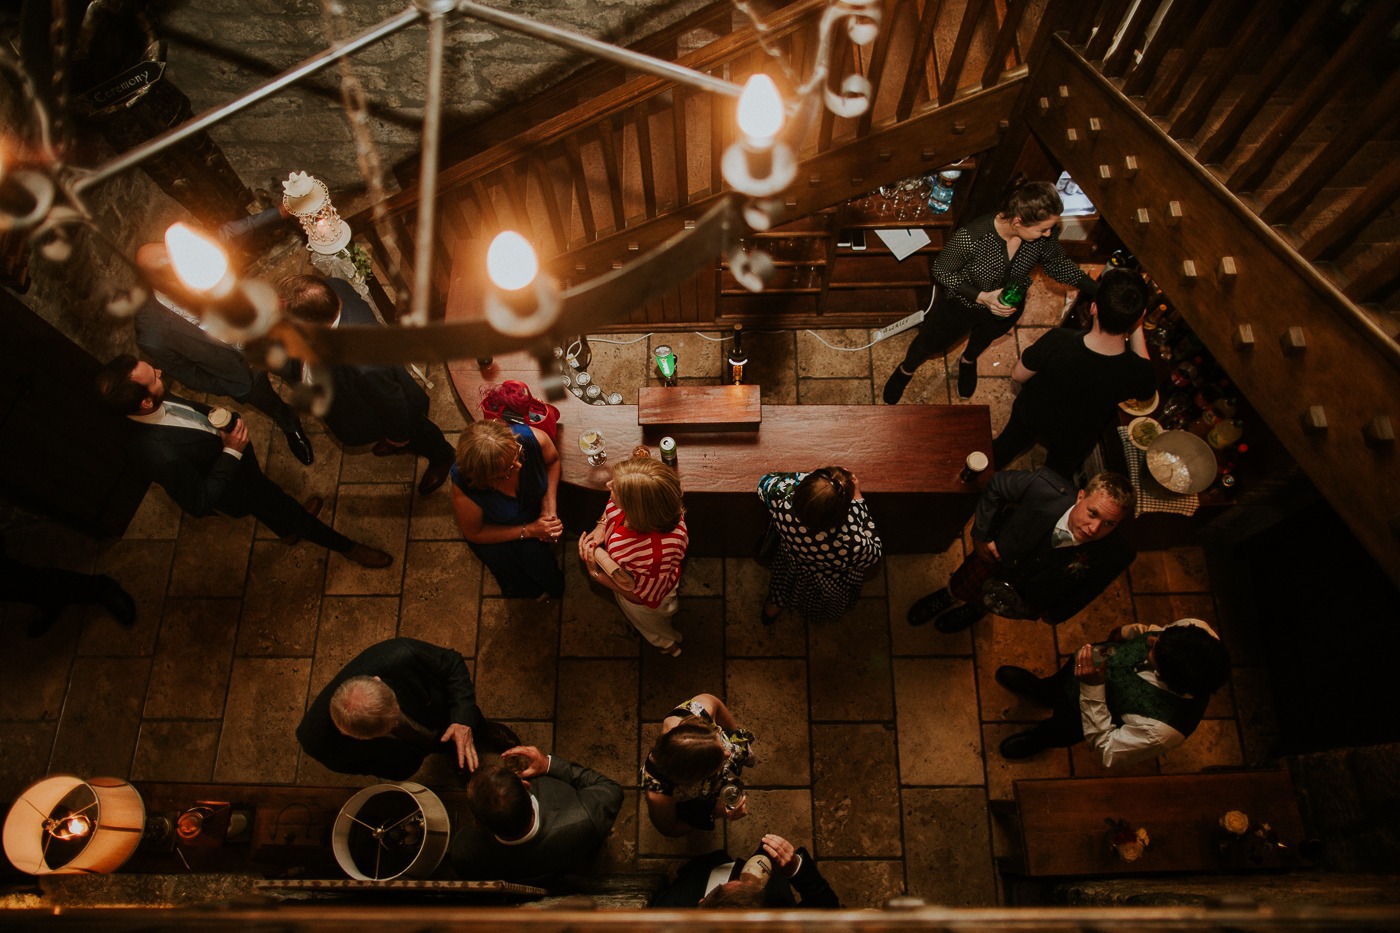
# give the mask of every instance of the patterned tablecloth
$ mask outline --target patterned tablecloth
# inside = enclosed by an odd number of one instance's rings
[[[1128,428],[1120,425],[1117,429],[1122,445],[1130,480],[1136,495],[1136,508],[1135,515],[1139,516],[1145,512],[1168,512],[1191,516],[1197,511],[1200,502],[1198,494],[1179,494],[1171,492],[1162,486],[1147,472],[1145,464],[1145,452],[1136,447],[1129,438]]]

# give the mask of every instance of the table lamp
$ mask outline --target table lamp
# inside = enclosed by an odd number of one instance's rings
[[[142,840],[145,823],[145,809],[138,792],[129,782],[114,778],[96,778],[85,781],[69,774],[47,777],[25,790],[13,805],[5,821],[3,831],[3,846],[6,856],[20,870],[36,875],[63,873],[109,873],[117,870],[136,850]]]

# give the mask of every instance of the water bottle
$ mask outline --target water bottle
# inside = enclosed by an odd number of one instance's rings
[[[939,173],[932,181],[928,205],[930,212],[937,214],[947,213],[950,209],[955,192],[955,184],[962,172],[955,170],[946,170]]]

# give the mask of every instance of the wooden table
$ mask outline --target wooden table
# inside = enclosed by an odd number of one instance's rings
[[[1299,866],[1298,847],[1303,840],[1303,829],[1288,771],[1281,770],[1091,779],[1016,780],[1014,790],[1023,846],[1020,863],[1005,866],[1028,876],[1120,875],[1185,871],[1275,870]],[[1241,851],[1219,849],[1217,833],[1219,818],[1229,809],[1241,810],[1257,822],[1269,822],[1289,848],[1270,850],[1258,864]],[[1133,829],[1146,827],[1152,846],[1137,862],[1124,862],[1109,848],[1107,819],[1125,819]]]
[[[558,443],[563,468],[558,511],[571,532],[590,527],[603,509],[611,464],[630,455],[633,446],[644,443],[655,451],[661,437],[669,434],[678,441],[678,471],[685,491],[692,554],[744,556],[750,553],[767,520],[756,494],[757,479],[770,471],[806,471],[837,463],[857,475],[887,552],[924,553],[941,550],[957,537],[973,509],[979,486],[961,483],[958,475],[968,453],[977,449],[991,456],[989,409],[974,405],[827,406],[803,405],[763,405],[761,424],[748,431],[725,425],[715,431],[643,428],[634,405],[592,406],[569,394],[561,401]],[[539,368],[528,354],[500,356],[484,371],[473,361],[461,361],[449,367],[455,387],[473,418],[480,418],[479,393],[481,385],[515,379],[530,384],[539,397]],[[576,445],[579,433],[594,427],[604,433],[609,461],[592,467]]]

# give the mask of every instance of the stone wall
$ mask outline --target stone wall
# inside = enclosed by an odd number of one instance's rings
[[[162,17],[160,30],[169,43],[169,78],[189,96],[197,114],[219,105],[325,48],[325,24],[319,0],[192,0],[172,6]],[[347,192],[363,184],[347,119],[340,103],[337,65],[318,76],[229,119],[211,132],[247,185],[266,189],[295,168],[324,178],[334,192]],[[573,53],[457,15],[448,21],[443,127],[448,132],[550,86],[585,60]],[[384,168],[418,152],[425,85],[427,27],[418,23],[350,57],[350,66],[369,98],[368,124]],[[706,5],[707,0],[537,0],[531,3],[498,3],[503,9],[611,41],[630,42]],[[403,10],[407,0],[361,0],[335,4],[341,11],[340,35],[353,35]]]

